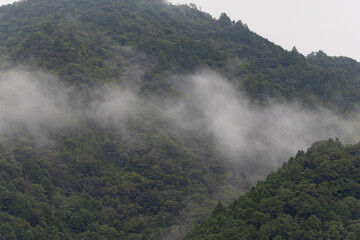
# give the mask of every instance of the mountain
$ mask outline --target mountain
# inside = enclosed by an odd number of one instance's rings
[[[330,139],[326,141],[321,141],[313,144],[306,152],[300,151],[277,171],[269,175],[265,181],[261,181],[247,193],[226,208],[220,202],[216,207],[211,218],[198,226],[194,232],[187,235],[186,239],[359,239],[360,235],[359,228],[360,211],[359,190],[359,161],[360,145],[344,145],[337,140]]]
[[[167,80],[170,73],[189,73],[202,66],[207,66],[225,74],[238,86],[252,96],[254,100],[265,101],[265,98],[274,97],[290,100],[299,99],[308,105],[321,103],[329,107],[341,109],[350,109],[359,100],[359,63],[353,60],[342,62],[344,72],[340,73],[330,59],[326,66],[321,67],[309,58],[305,58],[295,50],[289,52],[252,32],[240,21],[234,22],[223,13],[217,21],[209,15],[193,7],[172,5],[159,0],[112,1],[108,0],[94,1],[51,1],[29,0],[2,7],[0,11],[0,48],[3,55],[7,55],[12,63],[30,64],[53,72],[72,85],[87,85],[96,84],[100,81],[116,81],[124,70],[135,63],[140,65],[145,72],[143,81],[143,91],[158,89],[168,91],[172,83]],[[123,46],[129,47],[135,51],[128,52]]]
[[[283,160],[269,161],[271,154],[261,143],[260,138],[271,144],[275,135],[265,138],[258,132],[245,132],[246,144],[236,137],[223,146],[219,141],[241,130],[237,120],[229,124],[223,116],[235,118],[250,116],[247,122],[261,121],[253,126],[255,130],[274,125],[261,111],[273,101],[286,104],[296,102],[303,108],[315,110],[320,106],[341,114],[352,114],[359,101],[360,64],[348,58],[332,58],[321,52],[305,57],[294,50],[289,52],[252,32],[241,21],[235,22],[223,13],[218,20],[191,6],[175,6],[160,0],[27,0],[0,7],[0,239],[180,239],[205,217],[209,216],[218,201],[227,204],[249,189],[256,179],[264,176]],[[299,108],[292,106],[276,115],[294,115]],[[244,146],[246,154],[238,156],[232,147]],[[239,105],[246,109],[245,114],[232,115]],[[314,115],[300,110],[297,117]],[[251,152],[253,146],[257,146],[258,151]]]

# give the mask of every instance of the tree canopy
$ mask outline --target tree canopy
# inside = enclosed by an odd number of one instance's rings
[[[0,128],[0,239],[160,239],[175,233],[179,238],[215,210],[211,219],[187,237],[210,236],[215,239],[229,236],[262,236],[266,234],[274,238],[293,236],[307,231],[310,237],[334,238],[345,235],[350,239],[358,239],[357,220],[356,159],[358,146],[344,146],[336,141],[316,143],[306,154],[301,152],[286,165],[228,208],[223,206],[249,188],[249,180],[235,172],[232,164],[216,150],[213,136],[195,129],[183,132],[175,130],[156,112],[140,112],[122,123],[126,130],[117,125],[116,120],[105,126],[88,119],[80,121],[76,127],[64,129],[54,124],[32,128],[12,122],[11,132]],[[14,67],[46,72],[71,89],[69,95],[73,105],[88,106],[90,101],[99,97],[95,89],[107,83],[126,88],[136,85],[141,103],[154,96],[179,98],[179,79],[173,76],[193,73],[202,68],[210,68],[226,76],[238,90],[246,93],[253,104],[266,105],[269,98],[281,101],[298,101],[308,107],[320,105],[342,113],[351,112],[360,101],[360,63],[348,58],[332,58],[321,52],[305,57],[296,51],[287,51],[253,32],[240,21],[234,22],[224,13],[217,20],[193,6],[173,5],[161,0],[27,0],[0,7],[0,73]],[[201,236],[208,225],[210,230]],[[224,202],[215,207],[219,199]]]
[[[234,202],[227,209],[219,202],[211,218],[198,226],[194,232],[187,235],[186,239],[326,239],[356,239],[360,238],[359,225],[360,216],[359,183],[359,163],[360,144],[352,145],[344,145],[337,140],[331,139],[314,143],[306,152],[300,151],[277,171],[269,175],[265,181],[261,181],[247,193]]]

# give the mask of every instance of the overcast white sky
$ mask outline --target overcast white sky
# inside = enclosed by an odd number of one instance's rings
[[[0,0],[0,5],[5,5],[6,4],[16,2],[13,0]]]
[[[360,0],[252,0],[169,0],[167,1],[175,4],[180,3],[195,3],[201,9],[217,18],[223,12],[227,13],[230,18],[236,21],[240,20],[248,25],[251,30],[288,50],[295,46],[302,53],[306,55],[314,51],[322,50],[331,56],[347,56],[355,59],[360,62]],[[0,0],[0,5],[13,2],[13,0]]]

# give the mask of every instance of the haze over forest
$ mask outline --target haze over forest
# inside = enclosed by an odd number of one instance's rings
[[[218,20],[193,6],[176,6],[160,0],[133,0],[65,1],[28,0],[0,8],[0,238],[10,239],[183,239],[188,232],[187,238],[200,239],[212,234],[213,239],[224,239],[226,229],[220,227],[215,231],[211,223],[217,209],[221,209],[219,217],[231,222],[225,212],[235,215],[237,201],[226,211],[224,206],[238,199],[249,199],[256,184],[261,185],[271,171],[285,171],[305,161],[311,167],[304,176],[329,159],[355,159],[359,137],[360,63],[348,57],[330,57],[321,51],[305,57],[295,49],[287,51],[253,32],[240,21],[232,21],[224,12]],[[296,238],[310,215],[298,213],[302,207],[292,206],[292,211],[283,211],[300,226],[291,236],[280,233],[265,233],[261,226],[276,220],[280,212],[269,214],[261,206],[256,211],[266,215],[264,222],[246,219],[251,236]],[[350,170],[332,175],[354,185],[336,185],[337,192],[330,201],[351,197],[352,204],[358,204],[357,182],[352,178],[357,160],[352,160]],[[352,226],[360,216],[352,214],[344,225],[339,236],[358,236]],[[332,225],[321,214],[317,213],[317,220],[322,221],[320,237],[327,237]],[[210,222],[204,223],[191,233],[200,222],[210,216]],[[331,165],[320,174],[330,174]],[[335,139],[312,145],[315,141]],[[277,193],[277,185],[268,187]],[[297,155],[286,165],[288,158]],[[296,176],[303,176],[300,169]],[[287,202],[294,195],[288,194]]]

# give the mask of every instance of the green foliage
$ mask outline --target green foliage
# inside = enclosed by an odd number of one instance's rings
[[[332,58],[321,52],[313,54],[306,58],[297,52],[296,47],[291,51],[287,51],[252,32],[240,21],[235,23],[224,12],[217,21],[194,6],[175,6],[160,0],[140,0],[128,1],[124,0],[76,1],[62,0],[58,1],[28,0],[0,8],[0,51],[15,63],[36,65],[49,70],[58,75],[69,84],[79,86],[97,84],[104,81],[127,81],[120,77],[123,72],[137,64],[144,72],[142,91],[149,92],[159,91],[163,94],[173,94],[173,83],[168,78],[168,74],[193,72],[200,67],[209,67],[226,75],[238,86],[247,92],[255,102],[265,102],[269,97],[287,100],[299,100],[309,107],[319,104],[341,111],[350,111],[359,100],[360,63],[348,58]]]
[[[222,188],[221,185],[231,187],[227,179],[237,177],[230,171],[225,169],[219,174],[216,153],[208,149],[211,141],[205,138],[198,142],[198,138],[190,138],[165,131],[169,127],[161,124],[149,123],[152,127],[143,126],[144,122],[139,120],[139,124],[133,121],[126,134],[113,128],[100,126],[91,128],[85,123],[72,133],[55,131],[48,137],[60,139],[51,147],[24,139],[22,144],[9,139],[1,149],[0,170],[0,199],[2,236],[17,239],[48,239],[49,235],[56,239],[102,239],[135,238],[158,239],[169,231],[171,226],[193,225],[205,216],[210,215],[210,210],[216,205],[215,197]],[[149,116],[148,121],[157,121]]]
[[[355,226],[359,223],[360,190],[358,169],[360,164],[359,159],[360,144],[344,146],[337,140],[330,139],[326,141],[321,141],[313,144],[306,153],[300,152],[286,164],[275,173],[269,175],[265,181],[261,182],[249,192],[230,205],[227,209],[219,211],[219,205],[215,210],[212,217],[198,226],[194,232],[187,235],[186,239],[221,239],[234,239],[235,233],[243,235],[252,232],[251,239],[358,239],[360,235]],[[235,227],[234,222],[239,222]]]
[[[294,50],[289,52],[250,31],[241,21],[233,22],[225,13],[217,20],[193,6],[175,6],[160,0],[28,0],[0,7],[0,54],[13,64],[45,69],[83,94],[93,86],[98,86],[105,82],[119,82],[131,85],[134,79],[126,73],[140,73],[139,85],[140,95],[177,95],[177,82],[169,75],[192,73],[201,67],[209,67],[225,75],[239,88],[247,92],[254,102],[264,103],[270,97],[286,100],[298,100],[309,106],[321,104],[333,109],[348,110],[359,102],[359,63],[345,58],[333,59],[321,53],[306,58]],[[55,128],[45,134],[55,143],[51,147],[40,144],[25,130],[19,129],[14,139],[5,136],[1,141],[5,145],[0,150],[0,239],[159,239],[170,232],[171,227],[182,231],[182,221],[191,226],[195,225],[215,207],[219,194],[224,199],[229,199],[250,184],[232,171],[231,166],[222,167],[222,160],[214,150],[212,139],[197,132],[175,133],[155,116],[146,116],[147,122],[134,120],[127,122],[127,134],[113,126],[103,127],[91,122],[83,123],[74,131],[62,131]],[[306,228],[309,238],[336,238],[348,230],[348,239],[359,239],[357,179],[348,179],[348,173],[360,175],[351,158],[360,152],[357,146],[345,147],[336,142],[319,143],[306,153],[301,153],[284,168],[281,180],[274,174],[237,202],[241,207],[234,204],[227,210],[219,202],[211,220],[213,224],[208,232],[209,239],[263,239],[270,235],[274,238],[300,236]],[[314,174],[314,182],[302,180],[307,174]],[[334,151],[324,157],[330,146]],[[345,223],[339,225],[339,215]],[[344,199],[343,203],[336,204],[338,199]],[[324,215],[329,219],[324,223]]]

